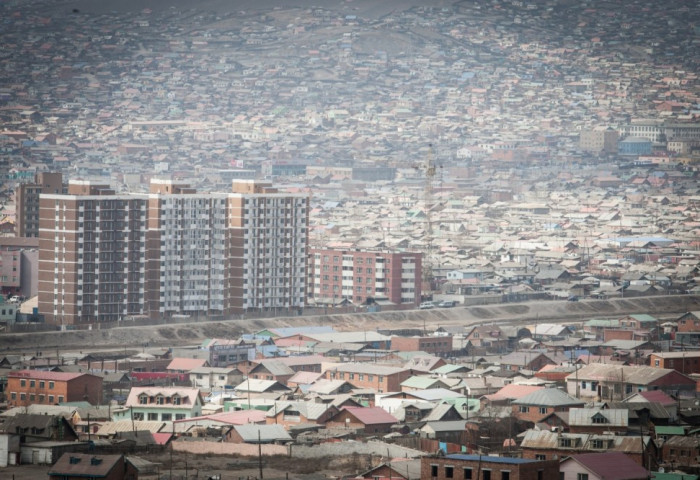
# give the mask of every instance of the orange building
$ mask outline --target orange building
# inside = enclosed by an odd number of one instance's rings
[[[8,406],[13,407],[34,404],[54,405],[63,402],[86,401],[93,405],[99,405],[102,401],[102,377],[83,373],[52,372],[33,370],[21,370],[8,373],[7,394]]]

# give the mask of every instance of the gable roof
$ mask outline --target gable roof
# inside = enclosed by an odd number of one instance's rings
[[[203,403],[201,399],[200,392],[198,388],[176,387],[132,387],[125,403],[125,406],[144,407],[152,407],[156,404],[149,404],[143,405],[139,403],[139,396],[145,395],[154,397],[160,395],[167,397],[172,397],[176,394],[182,398],[180,405],[171,403],[166,405],[157,405],[157,407],[162,408],[190,409],[199,402],[199,404]]]
[[[623,453],[619,452],[605,452],[603,453],[595,453],[574,455],[568,459],[561,462],[573,461],[579,464],[589,471],[593,473],[598,477],[607,480],[622,480],[645,479],[648,475],[647,471]]]
[[[340,412],[345,411],[349,413],[359,421],[365,425],[384,424],[392,424],[397,423],[397,419],[380,407],[343,407]]]
[[[124,461],[123,455],[102,455],[71,453],[64,453],[53,466],[47,474],[57,476],[82,476],[94,478],[106,477],[114,468],[118,463]]]
[[[544,389],[539,389],[512,402],[515,405],[531,405],[555,407],[558,406],[581,406],[586,403],[557,388],[542,388]]]
[[[240,435],[244,442],[249,443],[280,441],[291,441],[292,438],[282,425],[274,424],[266,424],[262,425],[256,424],[246,424],[242,425],[234,425],[234,430]]]
[[[166,370],[189,371],[195,368],[202,367],[208,365],[208,361],[206,359],[192,358],[173,358],[166,368]]]
[[[580,408],[571,408],[568,413],[568,424],[571,426],[584,426],[627,427],[629,424],[629,410],[625,409]],[[594,421],[594,417],[600,417],[601,415],[606,421],[602,423]]]
[[[530,385],[507,384],[496,393],[483,396],[488,400],[493,401],[514,400],[522,398],[531,393],[546,388],[542,386]]]

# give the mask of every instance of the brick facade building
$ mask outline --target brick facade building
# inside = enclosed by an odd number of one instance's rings
[[[455,454],[442,457],[422,457],[421,462],[421,480],[453,480],[457,479],[470,480],[559,480],[559,460],[540,461],[532,459]]]
[[[11,371],[8,375],[7,394],[8,406],[13,407],[34,404],[53,405],[64,402],[86,401],[93,405],[98,405],[102,403],[102,377],[89,374],[78,373],[53,372],[34,370]]]

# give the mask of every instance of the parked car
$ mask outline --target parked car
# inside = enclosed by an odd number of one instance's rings
[[[569,296],[567,300],[571,302],[575,302],[579,301],[579,298],[576,296]]]
[[[435,307],[434,303],[431,301],[425,301],[427,302],[422,302],[419,307],[421,309],[431,309]]]
[[[449,308],[454,307],[457,303],[456,301],[448,300],[442,300],[438,305],[438,307],[443,308]]]
[[[20,304],[22,301],[22,297],[18,296],[14,295],[16,296],[12,296],[9,300],[9,303],[18,304]]]

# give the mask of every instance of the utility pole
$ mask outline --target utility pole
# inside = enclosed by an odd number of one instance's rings
[[[262,449],[261,438],[260,429],[258,426],[258,452],[259,470],[260,480],[263,480],[263,472],[262,453]]]

